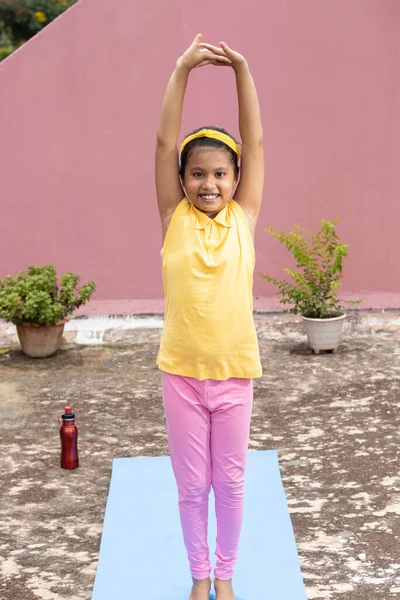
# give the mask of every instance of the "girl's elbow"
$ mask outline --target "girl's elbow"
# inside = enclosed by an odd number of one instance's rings
[[[242,148],[245,147],[255,149],[262,149],[264,144],[264,141],[262,133],[259,135],[251,136],[250,138],[246,138],[242,139]]]
[[[164,150],[170,150],[176,147],[177,143],[177,140],[170,138],[159,133],[157,133],[157,137],[156,142],[157,148]]]

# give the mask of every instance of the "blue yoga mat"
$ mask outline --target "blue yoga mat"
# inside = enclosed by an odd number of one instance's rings
[[[106,508],[97,572],[94,585],[92,600],[188,600],[191,578],[180,525],[176,486],[169,457],[114,458],[109,495]],[[248,454],[245,489],[245,506],[238,560],[233,580],[237,600],[307,600],[299,564],[295,541],[279,470],[277,451],[250,452]],[[214,496],[210,493],[209,540],[211,563],[215,564],[215,548],[216,526],[214,510]]]

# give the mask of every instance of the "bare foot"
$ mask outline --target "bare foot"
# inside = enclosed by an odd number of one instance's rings
[[[211,582],[210,578],[199,580],[193,578],[193,584],[190,596],[189,595],[189,600],[209,600],[209,594],[211,587]]]
[[[216,600],[235,600],[235,597],[232,585],[232,579],[228,580],[220,580],[216,578],[214,580],[214,584],[216,595]]]

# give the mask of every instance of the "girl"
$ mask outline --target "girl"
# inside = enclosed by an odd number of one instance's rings
[[[214,491],[217,522],[216,559],[214,586],[217,600],[234,600],[232,577],[237,556],[243,509],[243,486],[253,398],[253,379],[262,375],[256,332],[253,319],[252,292],[254,264],[254,232],[261,204],[264,174],[262,125],[256,89],[245,58],[221,42],[220,47],[200,42],[202,37],[199,33],[191,45],[178,60],[166,90],[158,126],[156,156],[156,189],[163,234],[162,269],[166,304],[163,329],[157,363],[162,372],[162,387],[171,461],[178,488],[180,516],[193,582],[189,600],[208,600],[211,587],[209,549],[207,543],[208,499],[211,485]],[[180,149],[180,164],[177,149],[184,96],[190,71],[206,65],[230,66],[235,73],[239,107],[239,126],[242,143],[241,153],[234,138],[224,130],[216,127],[199,128],[184,139]]]

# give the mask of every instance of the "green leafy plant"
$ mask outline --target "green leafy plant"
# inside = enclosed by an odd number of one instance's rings
[[[18,325],[24,323],[36,323],[42,325],[56,325],[69,315],[73,314],[74,310],[88,301],[96,288],[95,282],[90,281],[78,290],[76,289],[80,281],[80,276],[68,271],[61,277],[61,284],[58,288],[56,269],[54,265],[46,265],[42,266],[29,266],[27,271],[21,271],[14,277],[9,275],[0,281],[0,318]]]
[[[15,47],[11,45],[7,45],[3,46],[0,46],[0,61],[2,60],[11,54],[15,49]]]
[[[293,230],[287,233],[281,232],[271,227],[267,227],[266,231],[279,241],[284,244],[294,257],[298,272],[285,267],[284,272],[291,276],[294,282],[292,283],[259,273],[262,278],[276,286],[278,290],[277,295],[282,304],[292,304],[292,308],[284,309],[284,312],[299,313],[306,317],[322,319],[338,316],[345,314],[343,304],[359,305],[363,300],[342,301],[337,298],[337,291],[341,284],[343,259],[348,257],[348,244],[340,244],[335,225],[341,217],[337,217],[331,221],[322,219],[322,228],[316,235],[304,228],[295,225]],[[300,232],[307,233],[309,240]]]
[[[76,2],[78,0],[0,0],[0,60],[8,55],[32,37]]]

